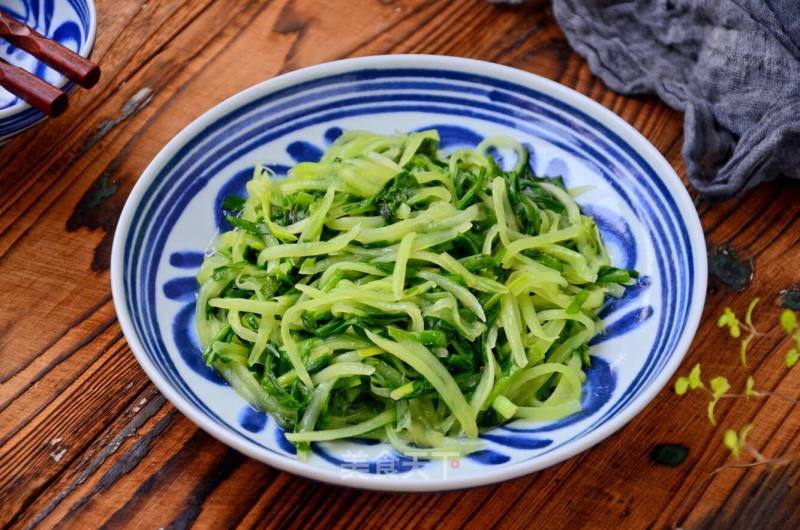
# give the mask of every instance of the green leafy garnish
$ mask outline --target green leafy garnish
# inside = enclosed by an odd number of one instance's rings
[[[723,436],[724,445],[730,450],[734,458],[739,458],[742,450],[746,444],[746,439],[753,426],[752,424],[746,424],[738,433],[732,429],[727,429]]]
[[[688,376],[689,384],[691,389],[703,388],[704,386],[701,377],[701,367],[699,363],[697,363],[690,372]]]
[[[786,366],[790,368],[794,366],[800,359],[800,351],[795,348],[791,348],[786,354],[785,358],[785,362]]]
[[[701,390],[703,394],[710,398],[707,404],[707,415],[710,423],[716,427],[715,408],[720,399],[729,399],[733,400],[759,398],[773,396],[797,405],[800,401],[791,396],[775,391],[757,391],[754,376],[748,373],[742,393],[730,393],[731,385],[726,377],[720,375],[710,378],[707,389],[702,383],[699,364],[695,364],[690,375],[678,377],[675,382],[674,389],[676,394],[683,395],[690,390]],[[752,457],[752,461],[744,464],[726,464],[712,471],[711,476],[727,468],[738,468],[771,465],[785,465],[796,460],[798,456],[768,457],[747,443],[747,436],[754,426],[748,423],[738,430],[727,428],[723,434],[723,443],[735,459],[739,459],[744,451]],[[740,355],[742,367],[747,368],[747,350],[750,343],[756,337],[771,336],[757,331],[752,321],[752,314],[760,299],[754,298],[747,307],[744,322],[740,322],[733,311],[727,307],[717,321],[718,327],[726,327],[733,338],[740,338],[742,329],[747,331],[749,335],[740,341]],[[786,365],[791,368],[800,360],[800,332],[798,328],[796,314],[791,309],[785,309],[780,316],[780,326],[796,344],[786,355],[785,360]],[[677,528],[681,526],[679,521],[672,525]]]
[[[800,329],[798,325],[796,313],[792,310],[787,308],[782,311],[780,318],[780,324],[782,328],[789,336],[795,342],[795,346],[786,353],[785,360],[786,366],[790,368],[796,364],[800,358]]]
[[[674,386],[674,390],[677,395],[682,395],[686,394],[689,388],[689,381],[687,377],[679,377],[676,381]]]
[[[228,195],[223,199],[222,206],[222,210],[233,213],[239,213],[243,208],[246,202],[246,199],[235,195]]]
[[[794,334],[797,329],[797,319],[796,314],[793,310],[789,309],[784,309],[781,314],[780,319],[780,324],[783,329],[786,333],[790,335]]]
[[[680,377],[676,380],[675,387],[675,391],[677,395],[684,395],[689,390],[694,390],[705,387],[701,375],[701,367],[699,363],[696,363],[687,376]]]
[[[718,328],[727,327],[731,336],[738,339],[741,335],[740,324],[735,314],[730,307],[725,307],[723,314],[719,318],[717,322]]]
[[[708,403],[707,412],[708,418],[712,425],[716,425],[716,420],[714,414],[714,408],[721,397],[730,389],[730,385],[726,377],[718,376],[711,379],[709,383],[711,388],[712,396],[712,400]]]
[[[756,383],[752,374],[748,374],[742,393],[729,393],[731,385],[726,377],[719,375],[710,379],[707,388],[702,381],[699,362],[692,369],[688,375],[677,377],[673,388],[677,395],[684,395],[690,390],[702,389],[710,398],[707,407],[707,415],[710,423],[716,426],[715,409],[718,402],[725,398],[732,399],[766,397],[774,395],[794,403],[798,401],[786,395],[770,391],[757,391],[755,387]],[[747,367],[747,350],[751,341],[762,334],[758,332],[752,320],[754,310],[760,300],[755,297],[748,305],[745,315],[744,322],[740,322],[733,311],[727,306],[717,322],[718,326],[728,328],[730,335],[735,338],[740,338],[742,328],[747,329],[748,335],[740,341],[740,355],[742,367]],[[787,352],[785,359],[786,366],[792,368],[800,359],[800,331],[794,311],[786,309],[780,314],[780,326],[796,343],[796,347]],[[724,443],[737,459],[745,443],[746,437],[753,425],[748,424],[738,432],[731,429],[725,430]],[[773,461],[756,452],[752,447],[748,449],[757,456],[759,464]]]
[[[717,322],[718,327],[727,327],[730,335],[734,338],[739,338],[741,335],[741,327],[747,328],[748,336],[740,342],[740,359],[742,366],[747,367],[747,351],[751,341],[759,334],[752,322],[752,315],[756,305],[760,302],[759,298],[754,298],[750,303],[746,311],[744,324],[739,321],[732,309],[726,307]]]

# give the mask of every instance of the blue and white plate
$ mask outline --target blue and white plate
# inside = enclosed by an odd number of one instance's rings
[[[93,0],[0,0],[0,8],[8,14],[32,27],[45,36],[88,58],[94,42],[96,26],[95,4]],[[0,145],[11,137],[43,120],[46,116],[0,86]],[[68,93],[74,90],[75,85],[66,78],[31,55],[0,38],[0,57],[11,64],[21,67]]]
[[[115,234],[112,261],[112,281],[114,301],[122,328],[139,362],[156,385],[175,406],[206,431],[237,450],[276,467],[327,482],[371,489],[402,491],[434,491],[482,485],[524,475],[569,458],[609,436],[645,407],[670,379],[688,349],[700,318],[706,290],[707,268],[704,238],[696,212],[682,183],[658,151],[624,121],[590,99],[553,82],[518,70],[479,61],[437,56],[380,56],[332,62],[283,75],[247,90],[222,103],[185,128],[151,163],[129,196]],[[563,175],[569,187],[590,186],[578,200],[596,219],[616,265],[640,270],[643,276],[621,299],[610,302],[603,311],[607,333],[595,339],[583,399],[584,411],[554,423],[514,422],[481,434],[486,448],[465,458],[427,461],[398,455],[388,445],[362,442],[315,443],[311,459],[300,462],[275,421],[254,410],[202,362],[194,329],[195,275],[216,233],[225,227],[219,213],[223,196],[242,191],[256,164],[266,162],[280,175],[297,162],[317,159],[344,128],[388,132],[438,128],[444,149],[475,145],[488,135],[505,134],[530,146],[532,166],[538,175]]]

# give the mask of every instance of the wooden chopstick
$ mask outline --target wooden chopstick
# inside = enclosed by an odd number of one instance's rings
[[[80,55],[54,41],[49,39],[0,10],[0,36],[19,48],[28,52],[49,66],[53,68],[84,88],[91,88],[99,82],[100,72],[99,67]]]
[[[64,91],[49,84],[38,77],[21,68],[10,64],[0,58],[0,85],[7,89],[13,94],[28,102],[32,106],[50,117],[55,117],[61,114],[68,108],[68,98]]]

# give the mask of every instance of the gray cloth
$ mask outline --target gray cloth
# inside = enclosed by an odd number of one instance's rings
[[[683,153],[690,183],[703,195],[710,198],[724,198],[738,194],[760,183],[782,176],[800,179],[800,0],[554,0],[554,14],[573,48],[587,59],[591,68],[611,89],[626,94],[656,94],[671,107],[685,112],[685,138]]]

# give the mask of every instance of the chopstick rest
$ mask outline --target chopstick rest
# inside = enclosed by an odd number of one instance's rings
[[[67,109],[68,99],[65,92],[47,83],[41,79],[25,70],[0,59],[0,84],[15,95],[26,101],[32,106],[43,113],[51,117],[55,117],[61,114]]]
[[[0,36],[19,48],[26,51],[84,88],[91,88],[99,82],[100,72],[99,67],[80,55],[54,41],[47,38],[26,25],[11,17],[0,10]]]

